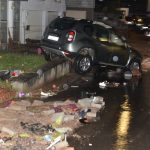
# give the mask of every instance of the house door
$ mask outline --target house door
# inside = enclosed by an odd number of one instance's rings
[[[38,10],[29,10],[31,11],[27,11],[26,21],[25,30],[25,39],[39,39],[40,41],[42,34],[42,12]]]

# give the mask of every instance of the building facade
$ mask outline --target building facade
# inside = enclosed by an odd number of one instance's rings
[[[45,28],[50,21],[58,16],[63,16],[66,10],[66,5],[65,0],[0,0],[0,48],[4,50],[6,46],[10,39],[16,42],[25,43],[26,39],[41,39],[42,36],[45,29]]]
[[[95,1],[96,0],[66,0],[66,16],[74,17],[78,19],[83,19],[87,18],[88,19],[93,19],[94,15]]]

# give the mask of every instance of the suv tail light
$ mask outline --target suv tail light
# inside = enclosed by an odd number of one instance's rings
[[[70,31],[68,34],[68,39],[67,40],[68,42],[72,42],[73,41],[75,36],[75,32],[74,31]]]

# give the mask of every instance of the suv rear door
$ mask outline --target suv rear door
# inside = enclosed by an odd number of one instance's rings
[[[54,48],[59,49],[59,47],[63,45],[66,39],[66,35],[69,29],[71,29],[74,25],[76,21],[72,18],[67,18],[68,17],[64,18],[58,18],[52,21],[48,26],[45,31],[44,36],[44,42],[48,44],[46,45]]]

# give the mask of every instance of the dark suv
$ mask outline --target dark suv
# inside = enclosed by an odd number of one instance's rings
[[[93,64],[98,64],[103,66],[111,66],[117,68],[130,69],[136,69],[141,70],[141,58],[140,54],[126,43],[125,39],[118,35],[112,28],[112,27],[105,24],[101,22],[84,20],[77,20],[73,18],[67,17],[62,18],[57,18],[50,23],[47,27],[41,41],[42,46],[44,54],[46,60],[50,60],[56,55],[60,55],[75,61],[74,62],[75,71],[80,74],[88,72],[91,70]]]

